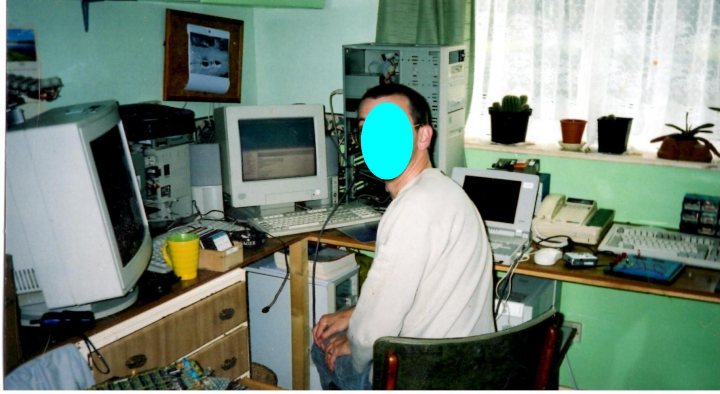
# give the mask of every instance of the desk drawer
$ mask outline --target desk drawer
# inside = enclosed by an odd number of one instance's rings
[[[166,365],[191,352],[230,330],[247,321],[246,283],[240,282],[201,300],[100,349],[110,368],[110,374],[104,374],[94,371],[96,382],[102,382],[111,377],[130,375],[133,371],[139,372]]]
[[[209,368],[213,371],[215,376],[219,376],[234,379],[239,377],[249,372],[249,354],[248,331],[247,325],[238,328],[217,341],[188,356],[188,358],[196,360],[203,368]]]

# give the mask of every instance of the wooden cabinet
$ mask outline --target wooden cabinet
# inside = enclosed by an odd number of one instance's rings
[[[247,325],[243,325],[228,333],[216,341],[188,356],[189,358],[197,360],[203,367],[212,369],[216,376],[220,376],[232,379],[242,375],[250,369],[249,360],[248,333],[248,329]]]
[[[103,382],[113,377],[125,376],[163,366],[184,357],[195,359],[205,368],[212,368],[216,375],[235,379],[249,373],[249,353],[247,311],[247,292],[245,280],[212,291],[207,288],[195,290],[199,294],[190,294],[178,302],[174,302],[176,306],[162,305],[155,310],[149,310],[145,314],[149,319],[139,319],[125,335],[120,334],[122,327],[112,327],[105,331],[116,331],[117,339],[110,339],[106,345],[96,345],[110,368],[110,373],[104,374],[94,369],[96,382]],[[163,314],[165,315],[148,324],[140,323],[149,320]],[[112,332],[105,332],[104,338],[113,338]],[[204,291],[207,296],[198,295]],[[104,335],[98,335],[101,341]]]

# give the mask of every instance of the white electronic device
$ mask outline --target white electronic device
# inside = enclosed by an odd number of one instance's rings
[[[573,198],[567,198],[563,195],[559,194],[549,194],[544,199],[536,215],[536,217],[542,220],[548,220],[555,223],[586,224],[589,219],[597,210],[597,206],[596,202],[592,200]]]
[[[534,253],[533,258],[534,262],[539,265],[548,266],[553,265],[564,256],[561,250],[553,248],[541,248]]]
[[[245,217],[257,217],[294,211],[295,203],[327,199],[329,195],[324,108],[319,104],[300,104],[296,105],[225,106],[214,110],[217,141],[220,147],[223,189],[232,208],[244,208],[248,213]]]
[[[586,199],[568,198],[560,194],[548,194],[543,200],[537,212],[532,225],[534,241],[539,242],[549,238],[565,236],[578,243],[595,245],[600,241],[611,225],[614,217],[614,210],[598,209],[595,201]],[[549,242],[555,246],[562,246],[563,240],[554,239]]]
[[[29,325],[49,310],[91,310],[98,319],[126,308],[134,303],[138,295],[136,284],[147,267],[152,251],[150,231],[117,102],[106,101],[54,108],[6,132],[6,254],[12,256],[16,289],[23,325]]]
[[[284,388],[291,388],[293,384],[293,367],[291,327],[295,311],[291,309],[291,294],[290,283],[283,284],[286,273],[283,263],[279,269],[273,256],[269,256],[244,268],[247,273],[248,312],[251,352],[253,361],[271,369],[277,377],[277,386]],[[359,296],[358,277],[359,266],[350,265],[329,274],[325,278],[316,277],[313,282],[312,277],[308,277],[308,324],[306,328],[308,335],[315,324],[313,318],[318,319],[322,316],[355,305]],[[321,390],[319,375],[308,350],[305,356],[309,365],[309,390]]]
[[[487,229],[495,262],[510,265],[522,256],[529,246],[533,214],[536,205],[540,182],[538,175],[532,174],[491,169],[484,169],[457,167],[452,170],[452,179],[460,185],[478,209]]]

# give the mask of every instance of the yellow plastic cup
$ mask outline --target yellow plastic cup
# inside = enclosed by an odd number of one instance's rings
[[[162,252],[164,260],[181,280],[190,280],[197,277],[199,258],[199,236],[194,233],[173,233],[168,236],[162,247]]]

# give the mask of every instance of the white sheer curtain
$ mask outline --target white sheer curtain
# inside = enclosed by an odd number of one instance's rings
[[[673,133],[664,123],[685,125],[685,113],[689,112],[690,123],[696,126],[708,122],[715,123],[714,134],[701,134],[717,144],[720,140],[720,115],[707,107],[720,107],[720,0],[475,0],[475,66],[471,109],[466,130],[467,138],[489,140],[490,122],[487,108],[507,94],[527,95],[533,111],[526,140],[539,144],[555,145],[560,138],[559,118],[579,118],[588,120],[585,139],[592,145],[596,143],[597,117],[609,114],[634,118],[629,146],[641,151],[656,151],[660,144],[649,142],[653,137]]]

